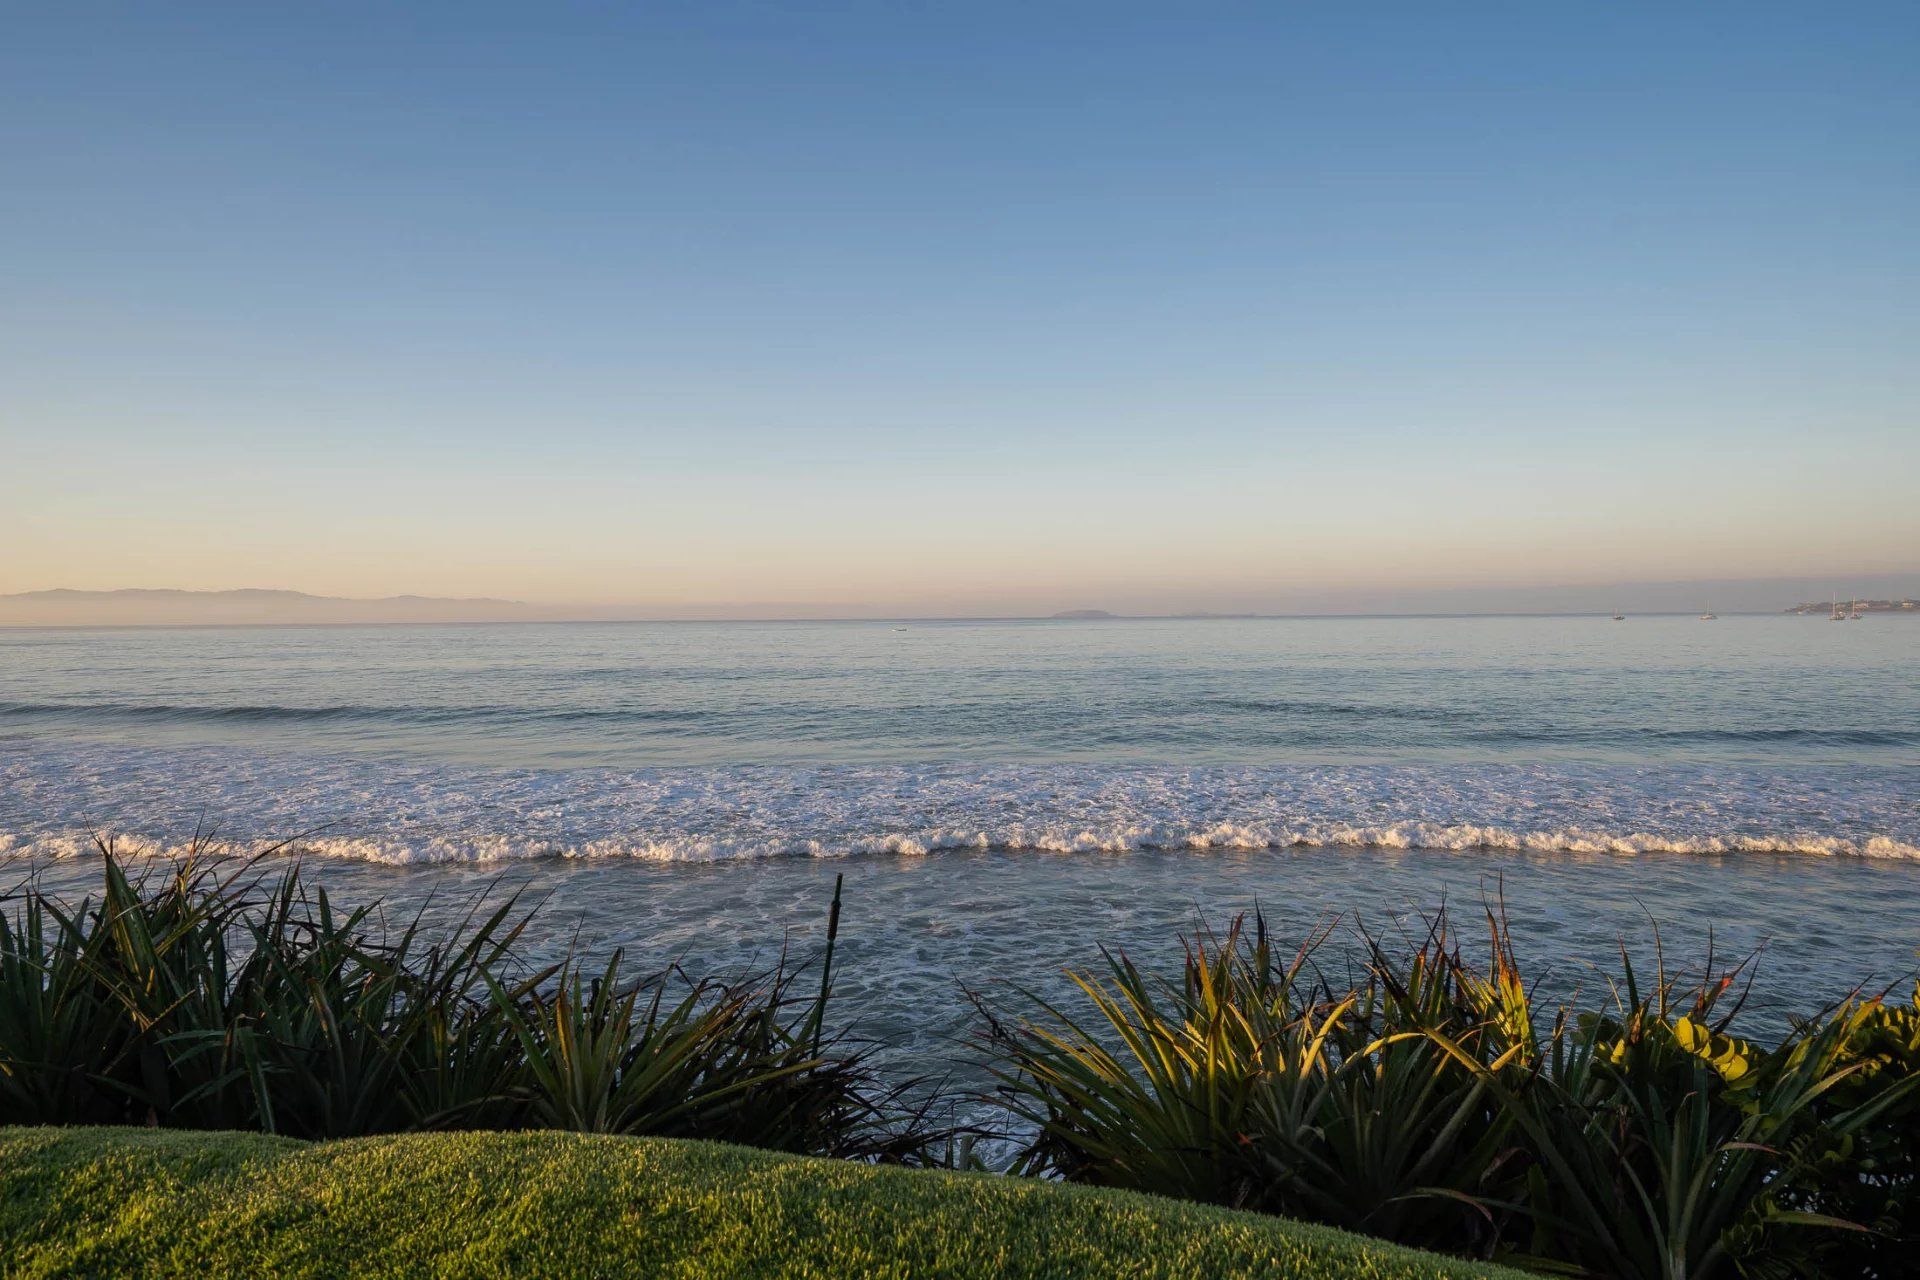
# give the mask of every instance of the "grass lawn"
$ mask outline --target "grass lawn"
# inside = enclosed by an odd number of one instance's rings
[[[1519,1274],[1422,1253],[1316,1226],[1125,1193],[988,1176],[883,1169],[709,1144],[547,1132],[420,1134],[312,1144],[255,1135],[124,1129],[0,1129],[0,1276],[368,1277],[891,1276],[1325,1277],[1329,1280],[1507,1276]]]

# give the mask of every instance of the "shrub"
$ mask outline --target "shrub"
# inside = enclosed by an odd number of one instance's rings
[[[988,1008],[987,1046],[1005,1105],[1031,1128],[1018,1167],[1055,1176],[1305,1217],[1420,1245],[1540,1267],[1669,1280],[1723,1275],[1891,1275],[1899,1236],[1912,1234],[1916,1134],[1915,1010],[1856,1000],[1801,1024],[1770,1049],[1732,1035],[1741,965],[1685,987],[1660,964],[1644,990],[1628,957],[1607,1005],[1595,1010],[1536,1008],[1503,922],[1490,911],[1487,964],[1470,964],[1442,914],[1400,957],[1368,938],[1357,982],[1331,984],[1315,964],[1325,931],[1281,964],[1262,920],[1191,939],[1178,977],[1156,978],[1109,954],[1104,973],[1074,975],[1092,1016],[1076,1015],[1027,995],[1013,1014]]]
[[[420,917],[389,931],[372,904],[343,912],[295,866],[272,881],[253,862],[229,864],[198,857],[135,878],[104,845],[101,894],[69,908],[28,884],[0,914],[0,1124],[139,1124],[202,1129],[251,1129],[309,1139],[424,1129],[539,1127],[716,1138],[801,1152],[896,1160],[924,1159],[943,1136],[877,1080],[862,1045],[824,1027],[831,997],[830,952],[810,993],[800,990],[811,968],[783,956],[771,971],[734,980],[689,977],[679,970],[629,977],[618,954],[590,976],[575,959],[535,969],[520,963],[515,949],[533,917],[511,899],[428,939]]]
[[[1657,951],[1649,982],[1626,953],[1603,1001],[1545,1006],[1525,978],[1503,918],[1489,910],[1484,960],[1471,957],[1444,913],[1405,939],[1361,937],[1350,972],[1329,977],[1329,926],[1290,951],[1278,948],[1260,916],[1190,937],[1177,973],[1157,976],[1110,952],[1098,972],[1076,974],[1078,1008],[1021,995],[1011,1011],[977,996],[997,1105],[1013,1136],[1009,1171],[1287,1215],[1471,1257],[1638,1280],[1902,1276],[1920,1239],[1920,1001],[1858,994],[1764,1045],[1739,1033],[1745,963],[1682,981]],[[974,1131],[933,1125],[940,1090],[883,1085],[862,1044],[830,1026],[839,887],[822,957],[738,978],[631,972],[623,956],[531,966],[519,954],[535,913],[484,898],[450,928],[427,929],[423,913],[391,929],[374,903],[344,912],[295,865],[281,875],[197,856],[134,876],[105,846],[99,895],[69,906],[27,885],[0,904],[0,1125],[118,1125],[251,1130],[311,1140],[416,1130],[542,1128],[718,1140],[866,1161],[982,1167]]]

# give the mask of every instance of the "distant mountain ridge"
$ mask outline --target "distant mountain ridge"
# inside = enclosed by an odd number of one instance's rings
[[[515,620],[538,616],[530,606],[514,601],[489,598],[445,598],[408,595],[377,598],[330,597],[283,589],[244,589],[209,591],[134,588],[99,591],[56,588],[0,596],[0,625],[216,625],[278,623],[408,623]]]
[[[898,602],[777,600],[664,603],[533,603],[493,597],[448,598],[410,594],[377,598],[332,597],[285,589],[199,590],[139,588],[108,590],[47,589],[0,595],[0,626],[114,626],[534,622],[919,620],[1053,618],[1089,620],[1362,616],[1424,616],[1628,614],[1780,613],[1785,600],[1813,601],[1785,610],[1823,613],[1837,582],[1841,600],[1859,599],[1862,611],[1920,614],[1920,569],[1894,573],[1839,574],[1814,578],[1724,579],[1542,587],[1304,590],[1235,600],[1229,593],[1206,608],[1174,607],[1154,599],[1111,600],[1111,608],[1072,608],[1056,611],[1015,599],[997,607],[936,601]]]

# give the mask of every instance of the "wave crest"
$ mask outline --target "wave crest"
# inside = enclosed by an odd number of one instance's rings
[[[311,855],[395,864],[512,861],[537,858],[623,858],[670,862],[1006,849],[1070,854],[1165,850],[1275,851],[1304,848],[1603,854],[1789,854],[1880,859],[1920,859],[1920,818],[1913,806],[1920,768],[1798,769],[1557,765],[1303,765],[1191,767],[1072,764],[983,766],[939,764],[508,769],[230,748],[151,748],[83,745],[8,751],[0,738],[0,854],[61,857],[86,851],[92,830],[112,831],[129,852],[180,852],[199,829],[214,828],[238,852],[292,837]]]
[[[1409,823],[1365,825],[1335,824],[1274,829],[1222,822],[1189,829],[1104,829],[1023,824],[997,830],[929,829],[822,838],[803,835],[746,841],[691,834],[600,838],[568,843],[494,833],[478,833],[410,839],[369,835],[316,835],[285,842],[285,854],[401,866],[512,862],[541,859],[628,859],[653,862],[708,863],[758,858],[878,855],[925,856],[948,851],[1026,851],[1041,854],[1111,854],[1145,852],[1273,852],[1314,849],[1616,855],[1787,855],[1920,861],[1920,846],[1878,835],[1858,839],[1810,834],[1683,835],[1577,829],[1521,830],[1494,825]],[[0,854],[65,859],[94,852],[99,837],[124,856],[165,858],[186,853],[192,840],[122,831],[102,832],[72,830],[36,835],[0,834]],[[208,847],[224,855],[253,855],[282,844],[279,840],[215,840]]]

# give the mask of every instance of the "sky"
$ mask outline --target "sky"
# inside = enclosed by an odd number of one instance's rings
[[[407,593],[685,610],[981,612],[1252,610],[1547,586],[1739,578],[1920,575],[1920,8],[1912,5],[1484,5],[90,5],[0,6],[0,589],[274,587],[353,597]]]

